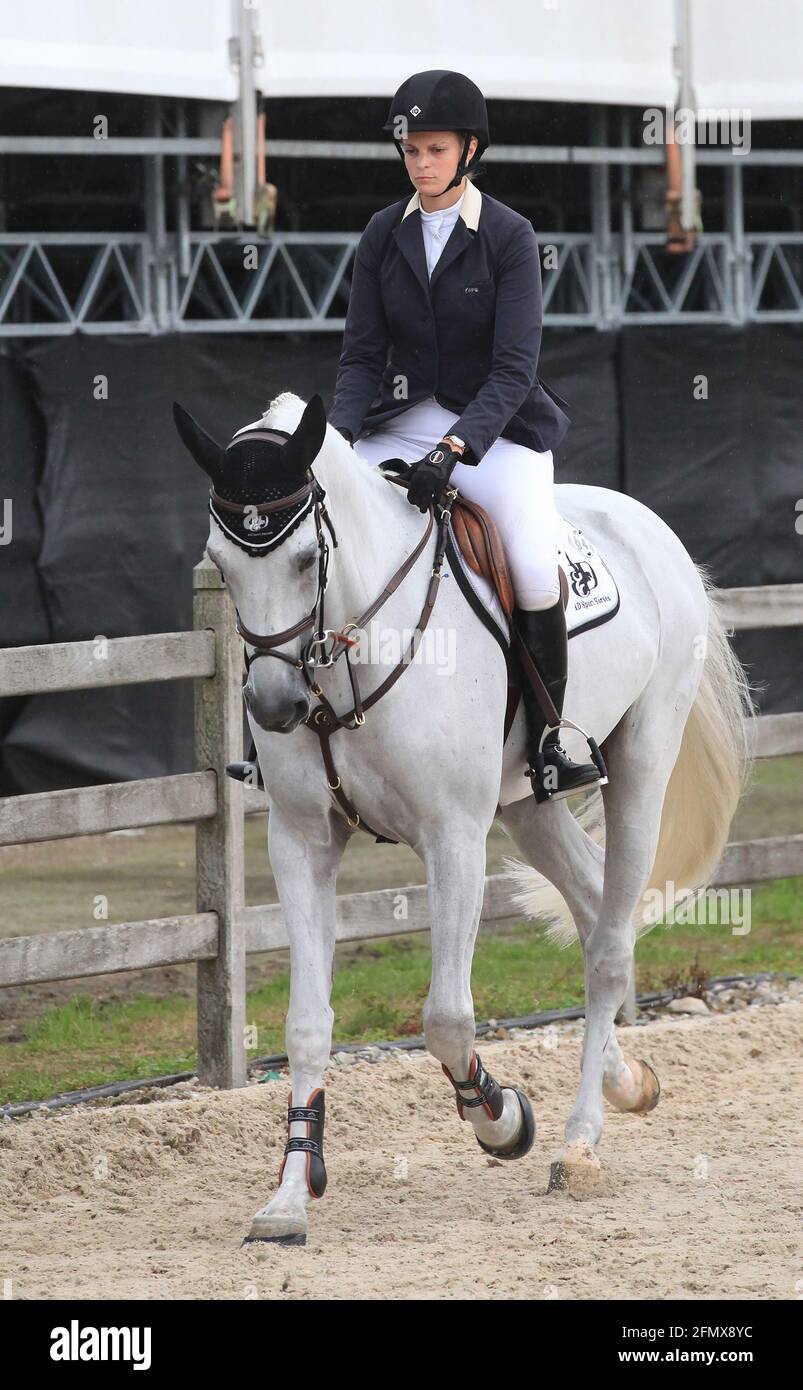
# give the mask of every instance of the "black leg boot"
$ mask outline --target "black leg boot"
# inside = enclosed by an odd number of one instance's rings
[[[522,695],[527,721],[527,748],[530,779],[537,802],[560,798],[591,786],[608,782],[604,763],[595,744],[591,740],[592,754],[599,763],[577,764],[569,758],[560,743],[560,729],[551,730],[544,742],[543,750],[539,753],[539,743],[547,722],[530,682],[522,677]],[[560,600],[549,609],[535,611],[515,609],[516,626],[560,716],[563,712],[563,702],[567,680],[568,640],[563,604]]]
[[[227,776],[261,790],[264,786],[261,775],[255,745],[252,738],[250,749],[247,760],[228,764],[225,770]]]

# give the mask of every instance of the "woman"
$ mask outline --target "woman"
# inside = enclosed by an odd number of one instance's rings
[[[552,452],[569,428],[561,399],[538,382],[536,373],[542,328],[541,273],[537,242],[531,224],[513,210],[476,190],[471,179],[490,139],[485,101],[478,87],[461,73],[437,70],[415,74],[402,84],[392,101],[384,132],[392,133],[416,193],[373,215],[358,246],[334,402],[329,418],[363,458],[377,465],[396,458],[407,462],[408,500],[424,512],[450,483],[487,511],[499,527],[514,585],[517,627],[561,715],[567,676],[567,634],[559,584]],[[594,764],[576,765],[561,748],[557,729],[546,737],[542,758],[535,760],[546,721],[527,681],[522,688],[528,728],[528,771],[537,801],[565,795],[600,780]]]

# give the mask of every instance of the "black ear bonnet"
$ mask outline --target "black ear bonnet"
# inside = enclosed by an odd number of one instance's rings
[[[292,436],[277,429],[250,428],[235,436],[223,454],[213,490],[223,500],[253,506],[290,496],[305,483],[306,470],[290,443]],[[297,529],[314,505],[314,495],[310,492],[301,502],[265,515],[252,511],[242,515],[217,507],[212,496],[209,503],[210,513],[225,535],[235,544],[253,555],[265,554],[283,542]]]

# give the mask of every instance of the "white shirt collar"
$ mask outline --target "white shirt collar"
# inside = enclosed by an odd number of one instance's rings
[[[430,221],[435,221],[440,218],[444,221],[456,221],[460,211],[465,196],[465,192],[454,204],[447,208],[443,209],[437,209],[430,212],[425,211],[423,207],[419,207],[421,218]]]
[[[459,207],[459,215],[470,230],[476,231],[478,227],[481,213],[483,195],[471,180],[467,180],[466,187],[461,200],[462,206]],[[417,189],[408,202],[402,217],[402,221],[415,211],[420,209],[420,198]]]

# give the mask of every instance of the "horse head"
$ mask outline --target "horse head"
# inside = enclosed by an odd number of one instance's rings
[[[206,552],[222,573],[237,613],[239,630],[245,642],[248,676],[243,690],[247,708],[257,724],[266,731],[290,733],[309,713],[310,699],[303,658],[304,648],[312,634],[316,607],[325,586],[328,551],[321,525],[322,489],[310,470],[323,445],[327,421],[321,397],[314,395],[292,433],[259,421],[239,430],[224,448],[176,402],[173,408],[175,426],[188,451],[210,479],[210,530]],[[278,656],[279,661],[257,661],[257,656]]]

